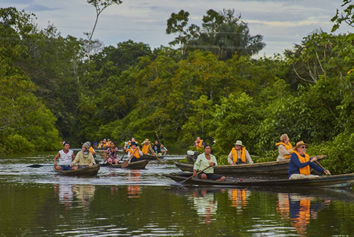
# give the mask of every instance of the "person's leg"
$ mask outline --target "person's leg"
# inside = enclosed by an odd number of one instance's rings
[[[62,167],[60,166],[56,166],[55,169],[58,170],[62,170]]]
[[[112,164],[112,158],[108,158],[107,160],[107,164],[108,162],[111,166]]]

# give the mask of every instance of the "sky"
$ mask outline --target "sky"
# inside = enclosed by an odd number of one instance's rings
[[[203,16],[210,9],[220,12],[224,9],[234,9],[236,14],[241,14],[243,21],[248,23],[251,35],[262,34],[266,47],[258,53],[257,57],[265,56],[270,57],[276,54],[283,54],[284,50],[293,48],[294,44],[300,44],[302,39],[316,30],[330,31],[333,24],[330,20],[335,14],[336,10],[341,6],[343,0],[124,0],[121,5],[113,5],[105,9],[100,16],[93,38],[102,42],[104,46],[117,46],[118,43],[130,40],[147,44],[152,48],[166,46],[174,39],[175,35],[169,35],[165,34],[167,21],[172,13],[177,13],[182,9],[190,13],[189,23],[201,26]],[[91,32],[93,27],[96,16],[95,8],[84,0],[0,0],[0,8],[15,7],[28,13],[34,13],[37,18],[35,22],[42,28],[46,28],[50,23],[56,27],[63,37],[69,35],[79,38],[86,38],[83,32]],[[343,23],[335,34],[353,32],[351,28]]]

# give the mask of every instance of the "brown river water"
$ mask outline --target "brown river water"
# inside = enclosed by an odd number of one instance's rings
[[[184,157],[175,155],[168,156],[162,161],[150,162],[145,170],[130,170],[101,167],[97,177],[89,178],[80,178],[59,176],[53,172],[52,162],[55,152],[28,155],[6,156],[0,157],[0,236],[205,236],[354,236],[354,192],[350,190],[318,189],[306,190],[255,189],[204,187],[175,188],[173,181],[163,176],[163,174],[180,171],[174,166],[173,161]],[[29,168],[30,164],[43,164],[41,168]]]

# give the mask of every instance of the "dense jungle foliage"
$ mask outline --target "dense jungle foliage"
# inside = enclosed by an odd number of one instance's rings
[[[277,55],[255,59],[251,56],[265,46],[260,35],[250,36],[247,24],[242,21],[241,16],[233,16],[233,11],[216,12],[211,9],[203,19],[202,29],[194,24],[186,30],[189,13],[183,12],[172,14],[167,25],[167,33],[185,32],[183,42],[174,41],[170,44],[180,44],[181,48],[162,47],[153,50],[147,44],[130,41],[121,42],[114,46],[105,47],[88,58],[85,52],[85,41],[71,36],[63,38],[53,24],[44,29],[39,29],[35,23],[35,16],[12,8],[0,9],[0,145],[0,153],[10,153],[59,149],[62,138],[76,145],[87,140],[100,140],[107,137],[119,144],[133,136],[139,141],[159,139],[170,149],[187,150],[198,135],[208,143],[216,141],[213,147],[217,156],[228,154],[236,140],[242,140],[256,161],[275,160],[277,155],[275,144],[282,133],[287,133],[292,143],[302,140],[311,145],[308,151],[310,155],[326,154],[329,158],[322,163],[334,173],[354,172],[353,156],[354,152],[354,34],[336,35],[320,31],[306,36],[292,49],[285,50],[284,56]],[[230,34],[224,33],[224,39],[212,38],[219,29],[227,29]],[[234,31],[244,35],[245,42],[239,44],[239,37],[231,37]],[[208,44],[210,49],[197,47]]]

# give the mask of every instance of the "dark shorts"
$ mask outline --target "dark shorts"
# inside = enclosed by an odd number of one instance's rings
[[[142,160],[140,158],[136,158],[135,156],[131,158],[130,162],[134,162]]]
[[[69,165],[61,165],[62,170],[72,170],[72,167]]]
[[[206,173],[202,172],[203,173],[198,174],[198,178],[201,179],[201,175],[204,174],[208,177],[206,178],[212,180],[217,180],[221,178],[222,177],[224,176],[210,173]]]

